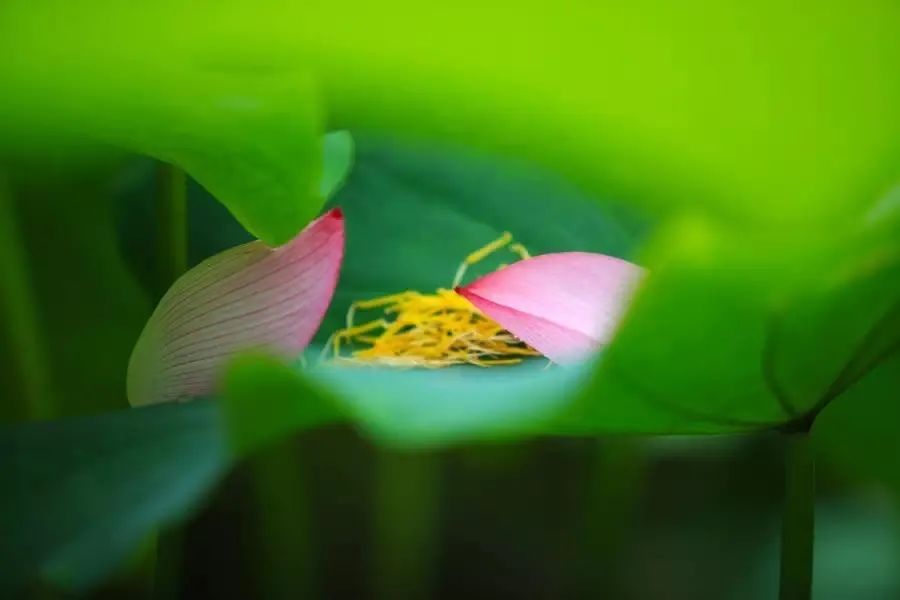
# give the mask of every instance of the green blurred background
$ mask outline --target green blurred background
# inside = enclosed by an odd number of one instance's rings
[[[815,598],[900,598],[898,394],[900,387],[900,76],[900,7],[892,1],[776,3],[563,3],[463,3],[450,9],[415,4],[179,3],[135,7],[94,0],[84,3],[7,1],[0,9],[0,364],[4,392],[0,410],[0,595],[54,597],[566,598],[775,598],[784,489],[785,430],[811,423],[816,472]],[[124,382],[129,351],[154,305],[180,271],[226,248],[257,237],[273,245],[287,239],[327,206],[343,207],[349,240],[341,281],[316,343],[338,326],[351,300],[397,291],[447,286],[461,257],[508,229],[534,253],[584,249],[629,258],[652,272],[618,338],[600,362],[573,374],[502,368],[482,377],[466,370],[430,375],[395,373],[327,378],[253,359],[229,371],[222,398],[139,411],[127,410]],[[354,145],[330,134],[349,128]]]

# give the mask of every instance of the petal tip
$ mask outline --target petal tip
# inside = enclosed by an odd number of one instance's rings
[[[471,284],[464,286],[456,286],[452,289],[455,293],[469,301],[474,303],[473,299],[479,296],[470,289]]]
[[[337,220],[344,220],[344,214],[342,208],[336,207],[329,211],[326,215],[328,217]]]
[[[236,247],[208,259],[179,278],[160,302],[138,339],[129,364],[127,394],[132,406],[188,398],[214,392],[223,368],[231,356],[246,350],[266,349],[290,359],[306,347],[318,328],[331,300],[338,279],[344,251],[344,224],[342,210],[336,209],[327,212],[283,246],[271,248],[258,241]]]

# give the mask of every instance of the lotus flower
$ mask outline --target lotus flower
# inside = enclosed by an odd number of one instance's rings
[[[515,336],[555,362],[563,364],[582,360],[610,341],[644,270],[628,261],[604,255],[580,252],[567,252],[542,255],[522,260],[485,276],[463,287],[457,287],[456,292],[466,298],[481,311]]]
[[[205,261],[179,278],[162,299],[146,325],[134,349],[128,368],[128,395],[131,405],[142,405],[204,395],[213,392],[224,365],[235,353],[250,349],[265,349],[293,358],[306,347],[318,329],[334,293],[344,252],[344,221],[340,209],[334,209],[310,224],[292,240],[276,249],[257,241],[233,248]]]

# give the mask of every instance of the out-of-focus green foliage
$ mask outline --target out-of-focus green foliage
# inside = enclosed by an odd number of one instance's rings
[[[233,450],[239,454],[251,452],[271,441],[287,435],[299,429],[308,428],[337,420],[342,414],[321,392],[299,378],[281,361],[267,355],[251,355],[239,357],[232,365],[225,379],[223,396],[221,400],[229,442]]]
[[[844,365],[866,350],[872,328],[893,341],[900,339],[900,329],[883,320],[898,299],[897,278],[900,257],[894,236],[851,222],[838,232],[809,234],[800,230],[789,237],[760,232],[749,234],[700,219],[687,219],[671,224],[652,241],[645,257],[651,274],[617,339],[598,368],[590,396],[583,399],[575,416],[582,427],[663,433],[679,427],[675,424],[655,423],[639,416],[623,423],[616,418],[619,407],[648,403],[667,406],[686,423],[706,424],[707,429],[767,427],[804,415],[827,398],[839,394],[848,382],[842,375]]]
[[[96,8],[106,16],[100,20],[88,6],[75,7],[53,2],[37,5],[13,2],[0,9],[0,51],[9,58],[0,65],[0,85],[5,91],[0,100],[0,155],[52,147],[65,154],[97,146],[148,155],[182,167],[223,202],[248,230],[272,244],[287,241],[319,211],[323,200],[319,190],[321,169],[320,110],[309,74],[299,70],[262,72],[234,64],[202,62],[179,53],[194,44],[175,42],[161,31],[154,33],[148,16],[99,2]],[[198,27],[189,37],[202,45],[206,27]]]
[[[900,391],[900,356],[895,355],[891,360],[885,362],[844,396],[835,401],[816,422],[814,432],[820,453],[839,467],[849,477],[859,479],[875,479],[887,484],[894,493],[900,496],[900,440],[896,428],[900,414],[900,401],[897,396]]]
[[[158,205],[162,191],[159,163],[148,160],[135,160],[125,163],[104,192],[113,195],[116,227],[119,231],[119,249],[132,273],[154,298],[161,298],[170,283],[161,280],[157,253],[161,242]],[[192,266],[213,255],[232,247],[255,239],[232,215],[205,190],[193,180],[189,179],[187,185],[188,266]],[[328,132],[320,141],[324,160],[322,177],[319,183],[319,190],[323,198],[330,198],[342,185],[353,165],[353,139],[347,131]]]
[[[324,85],[330,112],[341,125],[372,126],[440,135],[523,154],[598,185],[662,209],[688,204],[724,216],[762,223],[815,224],[855,214],[896,175],[899,123],[895,107],[900,96],[895,66],[900,58],[900,44],[889,25],[899,17],[896,4],[876,1],[853,5],[837,2],[806,2],[788,9],[776,2],[710,4],[700,1],[672,5],[651,0],[622,6],[603,3],[572,3],[548,8],[540,3],[458,3],[436,16],[432,8],[403,1],[355,8],[351,13],[328,5],[297,8],[296,19],[285,18],[276,40],[308,61]],[[264,9],[251,24],[231,22],[252,41],[273,33]],[[273,46],[260,44],[255,47],[264,56]],[[339,25],[322,29],[323,21]]]
[[[45,165],[42,173],[24,174],[26,169],[19,169],[10,189],[13,225],[18,229],[28,289],[37,326],[35,343],[41,347],[42,402],[51,413],[35,414],[23,403],[28,401],[26,384],[15,371],[17,346],[0,342],[0,353],[9,353],[9,359],[0,362],[0,372],[9,392],[0,412],[6,420],[32,413],[31,417],[81,413],[125,406],[123,394],[128,354],[152,307],[128,272],[119,254],[110,200],[96,176],[76,177],[53,165]],[[59,202],[49,203],[42,200],[47,197],[59,198]]]
[[[850,598],[865,598],[869,600],[889,600],[897,597],[900,592],[900,578],[895,567],[900,560],[900,547],[896,533],[896,515],[892,507],[865,496],[846,499],[821,501],[816,505],[817,521],[815,541],[816,567],[814,571],[813,597],[822,600],[844,600]],[[777,597],[778,518],[773,515],[765,532],[767,539],[758,549],[749,569],[744,568],[733,593],[727,597],[731,600],[758,600]]]
[[[568,373],[550,373],[523,395],[500,380],[478,385],[466,376],[458,391],[491,390],[475,412],[469,402],[453,404],[454,384],[444,380],[441,395],[425,395],[424,374],[296,375],[265,362],[242,363],[228,379],[232,442],[244,450],[295,427],[345,414],[390,441],[439,442],[533,430],[591,433],[614,431],[671,433],[745,430],[781,424],[836,397],[852,383],[889,389],[862,376],[900,337],[896,315],[898,231],[889,215],[871,217],[870,208],[900,174],[900,36],[895,35],[900,6],[888,0],[725,3],[640,1],[627,4],[572,2],[549,9],[543,3],[456,3],[449,9],[401,0],[377,4],[164,2],[141,8],[97,0],[86,3],[6,2],[0,15],[0,152],[125,150],[175,162],[211,191],[252,233],[273,244],[288,239],[321,209],[320,124],[440,138],[524,158],[568,176],[591,190],[600,207],[612,196],[665,219],[638,256],[652,273],[624,327],[585,388],[567,403]],[[503,229],[511,229],[536,252],[584,248],[619,254],[606,235],[617,215],[570,208],[564,193],[514,194],[476,176],[470,186],[454,170],[402,156],[412,174],[387,163],[369,173],[365,187],[345,187],[350,241],[347,269],[334,311],[354,298],[407,287],[444,285],[459,257]],[[111,254],[106,208],[80,198],[61,197],[59,202],[20,207],[29,254],[48,236],[47,252],[35,250],[35,286],[43,298],[67,293],[66,276],[78,281],[74,320],[50,308],[43,314],[52,366],[73,379],[54,381],[61,395],[114,403],[125,357],[119,354],[133,319],[147,308],[139,298],[126,302],[124,327],[98,313],[110,293],[132,294]],[[830,410],[847,411],[848,435],[863,436],[882,409],[847,396],[822,413],[826,433]],[[889,481],[900,469],[884,436],[874,436],[856,458]],[[8,439],[47,442],[46,431],[91,427],[61,423],[10,433]],[[255,389],[266,389],[277,400],[262,420],[246,409]],[[47,505],[45,512],[63,520],[87,517],[68,508],[99,502],[86,494],[84,501]],[[161,502],[144,527],[178,514],[185,504]],[[83,375],[71,354],[108,348]],[[23,570],[57,556],[48,543],[23,559]],[[122,490],[138,480],[127,470],[113,472]],[[351,205],[370,220],[354,227]],[[68,455],[40,463],[66,466]],[[128,415],[137,425],[154,413]],[[15,495],[30,520],[32,507]]]
[[[0,521],[4,534],[0,540],[0,556],[3,562],[1,588],[6,594],[32,581],[36,572],[68,588],[82,588],[103,579],[155,526],[184,514],[220,476],[229,459],[217,406],[208,400],[66,420],[7,427],[0,434],[0,468],[4,481],[4,492],[0,501]]]
[[[507,369],[459,368],[432,372],[379,369],[354,370],[323,368],[301,375],[298,366],[292,367],[272,358],[250,356],[238,360],[226,378],[223,405],[232,447],[239,452],[248,452],[268,442],[296,431],[339,420],[348,420],[379,441],[395,446],[418,447],[476,440],[512,438],[548,431],[548,423],[572,397],[586,376],[586,368],[545,370],[545,363],[534,361]]]
[[[622,4],[573,2],[550,8],[541,3],[459,3],[441,10],[407,1],[346,5],[270,2],[229,4],[164,2],[138,8],[98,1],[88,4],[9,2],[0,14],[5,61],[3,120],[71,126],[75,120],[85,133],[178,160],[256,231],[273,241],[311,212],[309,175],[317,164],[311,137],[315,98],[322,96],[331,125],[386,129],[441,136],[529,157],[595,186],[663,210],[689,205],[722,217],[765,225],[815,226],[859,214],[895,177],[900,159],[900,83],[896,75],[900,46],[894,28],[900,9],[890,0],[803,2],[790,8],[771,0],[747,5],[736,0],[713,5],[697,0],[672,5],[654,0]]]
[[[323,170],[319,188],[322,198],[330,198],[340,189],[353,166],[355,151],[353,138],[348,131],[337,131],[328,133],[323,137]]]
[[[888,600],[900,594],[900,578],[897,574],[896,566],[900,560],[900,547],[896,533],[896,515],[893,507],[882,503],[869,506],[861,502],[856,505],[851,501],[817,506],[817,527],[815,545],[816,563],[813,593],[815,598],[822,600],[839,600],[852,597],[876,600]]]

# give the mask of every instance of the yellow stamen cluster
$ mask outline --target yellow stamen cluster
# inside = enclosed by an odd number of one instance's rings
[[[331,353],[333,361],[343,364],[368,364],[385,366],[439,368],[453,365],[468,364],[484,367],[519,363],[524,357],[541,356],[538,352],[524,344],[482,313],[467,300],[451,289],[440,288],[433,293],[408,291],[353,303],[348,311],[346,327],[333,334],[325,351]],[[452,287],[460,285],[468,267],[505,247],[522,259],[530,256],[521,244],[513,243],[509,232],[467,256],[458,269]],[[355,325],[356,312],[381,309],[382,317]],[[349,353],[341,354],[345,345],[353,346]]]

